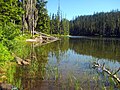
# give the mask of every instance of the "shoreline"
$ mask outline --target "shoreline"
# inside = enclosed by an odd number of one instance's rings
[[[71,36],[71,35],[67,37],[72,38],[82,38],[91,39],[95,39],[108,40],[120,40],[120,38],[116,37],[104,37],[92,36]]]

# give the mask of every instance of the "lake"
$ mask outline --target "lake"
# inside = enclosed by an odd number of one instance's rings
[[[94,62],[98,62],[101,64],[105,63],[105,67],[109,68],[113,72],[117,70],[120,66],[120,39],[110,38],[112,39],[106,38],[102,38],[82,37],[64,37],[60,40],[43,46],[39,46],[35,47],[34,47],[33,43],[30,47],[32,47],[32,48],[28,57],[32,59],[31,65],[27,66],[19,66],[11,67],[9,71],[13,73],[8,76],[9,78],[8,82],[9,82],[16,86],[20,88],[20,90],[119,90],[119,88],[115,83],[115,81],[111,78],[107,74],[103,72],[101,73],[97,71],[98,70],[92,68],[92,63]],[[120,72],[116,75],[120,78]]]

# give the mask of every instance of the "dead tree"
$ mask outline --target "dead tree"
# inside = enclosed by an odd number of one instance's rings
[[[31,33],[32,37],[34,34],[34,30],[37,24],[38,16],[38,11],[36,7],[37,1],[35,0],[24,0],[22,1],[23,5],[23,8],[25,12],[23,15],[22,20],[22,26],[23,24],[22,30],[23,34],[25,30],[27,30]]]

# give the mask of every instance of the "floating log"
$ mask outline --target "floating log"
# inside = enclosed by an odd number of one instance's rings
[[[93,68],[99,68],[105,72],[109,75],[114,79],[116,80],[119,85],[120,85],[120,79],[115,75],[120,71],[120,67],[117,71],[114,72],[116,73],[112,73],[105,67],[105,63],[102,65],[98,64],[100,63],[94,62],[93,64]]]

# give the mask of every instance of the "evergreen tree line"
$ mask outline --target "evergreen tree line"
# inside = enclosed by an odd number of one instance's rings
[[[52,14],[52,17],[50,14],[50,32],[48,33],[53,34],[66,35],[70,34],[69,33],[69,20],[65,19],[67,18],[62,18],[62,14],[60,17],[60,14],[56,13],[58,14]]]
[[[92,15],[80,16],[76,17],[76,18],[70,21],[70,35],[85,36],[96,36],[111,37],[120,37],[120,11],[116,10],[112,10],[114,11],[103,13],[105,12],[96,13]]]
[[[43,0],[37,0],[37,3],[38,15],[37,25],[35,29],[37,31],[49,34],[50,30],[50,18],[47,11],[46,7],[47,1]]]

